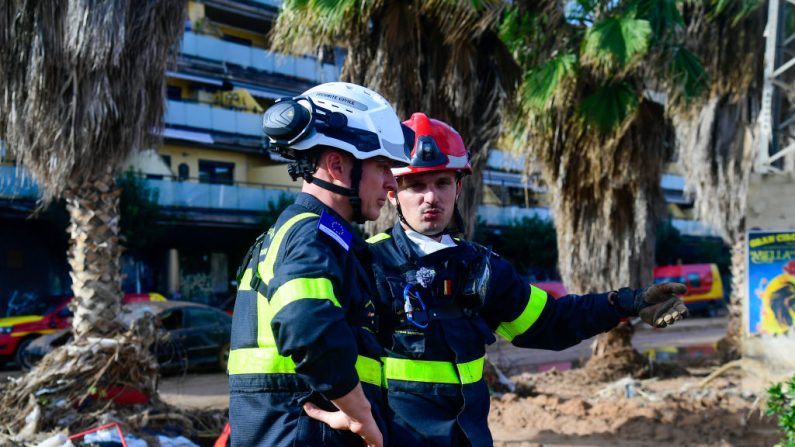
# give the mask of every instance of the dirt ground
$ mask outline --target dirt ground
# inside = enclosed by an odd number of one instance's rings
[[[514,447],[545,446],[628,446],[651,447],[692,446],[773,446],[780,437],[774,421],[761,415],[765,390],[771,381],[784,379],[765,376],[751,365],[728,369],[700,388],[699,383],[718,369],[717,361],[711,357],[656,364],[652,373],[658,377],[642,380],[624,379],[610,383],[594,383],[584,368],[561,372],[554,370],[536,374],[525,373],[510,378],[517,384],[516,392],[492,397],[489,423],[497,446]],[[186,409],[211,408],[224,409],[229,404],[225,376],[218,374],[167,378],[161,385],[161,395],[166,401]]]
[[[767,377],[751,364],[729,369],[699,387],[704,380],[718,369],[717,361],[709,357],[656,365],[652,374],[658,377],[643,380],[623,379],[610,383],[594,383],[585,367],[562,372],[555,370],[535,374],[525,373],[510,378],[517,384],[516,391],[492,397],[489,423],[497,447],[583,446],[656,447],[689,446],[773,446],[780,436],[773,419],[761,417],[765,390],[770,383],[785,377]],[[225,374],[194,374],[164,378],[160,386],[161,398],[188,411],[212,409],[225,410],[228,405],[228,391]],[[207,437],[202,444],[211,443],[213,437]]]
[[[697,364],[667,368],[660,364],[659,377],[643,380],[624,379],[610,383],[593,383],[584,368],[561,372],[554,370],[539,374],[527,374],[511,377],[517,385],[517,392],[493,397],[489,423],[497,446],[638,446],[642,447],[673,446],[772,446],[780,437],[774,420],[762,416],[764,393],[770,379],[754,372],[753,365],[727,369],[703,386],[698,386],[709,374],[717,370],[717,361],[700,358]]]

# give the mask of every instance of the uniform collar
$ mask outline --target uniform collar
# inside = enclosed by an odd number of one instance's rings
[[[441,240],[439,241],[418,232],[411,230],[407,230],[405,233],[407,237],[414,245],[416,250],[420,256],[425,256],[446,248],[455,247],[456,245],[452,238],[447,234],[442,235]]]
[[[414,241],[410,239],[401,225],[398,221],[392,229],[392,235],[399,250],[410,259],[415,259],[415,260],[432,253],[428,252],[422,251]],[[452,246],[457,246],[454,241]],[[438,242],[434,241],[434,243],[439,244]],[[445,236],[449,238],[446,234]]]

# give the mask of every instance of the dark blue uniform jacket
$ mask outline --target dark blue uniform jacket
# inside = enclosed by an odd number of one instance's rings
[[[520,347],[561,350],[616,326],[621,316],[607,301],[607,294],[569,295],[556,300],[524,281],[511,265],[483,247],[464,241],[457,241],[458,245],[421,257],[398,223],[393,229],[368,240],[376,262],[376,275],[380,293],[379,310],[381,317],[379,339],[387,353],[385,365],[390,413],[390,437],[393,446],[457,446],[463,445],[486,446],[494,444],[488,428],[489,394],[482,373],[485,346],[495,342],[495,332]],[[484,262],[490,267],[490,277],[482,299],[474,298],[466,291]],[[405,305],[407,283],[413,310],[412,317],[422,328],[408,321]],[[427,308],[424,313],[414,295],[419,295]]]
[[[340,216],[311,195],[301,193],[295,202],[282,213],[273,227],[259,239],[241,277],[234,312],[229,367],[231,441],[233,446],[336,446],[361,445],[361,439],[350,432],[334,430],[306,416],[301,405],[310,400],[328,411],[335,410],[330,401],[348,393],[361,381],[377,422],[386,436],[380,359],[382,351],[375,338],[376,325],[372,268],[367,245]]]

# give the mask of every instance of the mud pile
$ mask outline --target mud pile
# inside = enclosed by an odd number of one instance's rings
[[[560,372],[554,370],[540,374],[528,374],[512,377],[517,385],[517,392],[493,397],[489,422],[497,446],[575,445],[580,446],[667,446],[675,445],[698,446],[769,446],[775,444],[780,436],[774,420],[762,416],[765,383],[745,380],[741,369],[726,372],[702,386],[705,376],[715,370],[715,366],[683,368],[659,368],[657,372],[666,377],[637,380],[628,377],[609,383],[600,383],[585,369]]]

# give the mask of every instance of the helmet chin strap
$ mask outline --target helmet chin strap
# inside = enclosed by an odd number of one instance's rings
[[[306,182],[314,184],[331,192],[342,195],[347,197],[351,206],[353,213],[353,221],[362,225],[365,221],[361,208],[362,201],[359,195],[359,188],[362,176],[362,161],[354,157],[354,161],[351,173],[351,180],[352,188],[345,187],[314,177],[314,173],[317,167],[317,159],[311,160],[308,164],[307,160],[298,160],[291,162],[288,166],[288,172],[294,181],[299,177],[303,178]]]

